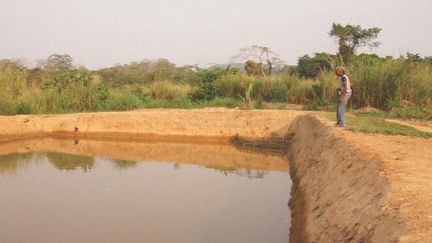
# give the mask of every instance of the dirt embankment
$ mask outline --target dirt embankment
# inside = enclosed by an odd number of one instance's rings
[[[388,203],[389,184],[385,178],[380,176],[381,162],[379,157],[355,149],[341,136],[336,134],[319,119],[309,116],[299,117],[291,128],[292,136],[290,147],[291,164],[290,168],[294,183],[293,193],[290,203],[293,214],[293,228],[291,236],[291,242],[393,242],[398,240],[403,230],[403,223],[397,209],[383,207]]]
[[[295,186],[291,204],[294,208],[294,225],[302,229],[293,231],[295,238],[297,232],[304,232],[309,241],[324,242],[432,242],[432,152],[432,139],[374,134],[354,133],[344,129],[336,128],[329,121],[310,116],[303,116],[293,123],[290,148],[291,161],[290,168]]]
[[[206,140],[227,140],[237,134],[242,137],[257,138],[277,136],[286,132],[293,119],[304,112],[296,111],[270,111],[256,110],[250,111],[219,108],[192,110],[168,109],[140,110],[129,112],[112,112],[56,115],[0,117],[0,139],[8,139],[22,137],[31,137],[45,135],[69,136],[99,138],[123,138],[152,139],[161,137],[172,139],[181,139],[186,136],[195,140],[202,138]]]

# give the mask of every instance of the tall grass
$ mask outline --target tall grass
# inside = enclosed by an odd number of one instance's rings
[[[1,95],[15,99],[21,95],[25,89],[27,80],[28,71],[24,68],[18,66],[12,63],[6,63],[0,65],[0,91]]]
[[[175,108],[193,108],[209,106],[226,106],[263,107],[263,102],[285,102],[306,105],[307,109],[332,109],[337,100],[336,89],[338,85],[338,79],[332,71],[321,72],[316,79],[303,79],[294,74],[275,75],[264,77],[235,72],[227,72],[221,69],[214,70],[209,69],[199,75],[192,75],[190,82],[179,83],[172,80],[162,80],[151,83],[135,83],[130,85],[112,86],[95,74],[82,70],[65,70],[53,73],[36,70],[30,70],[12,63],[0,63],[0,114],[6,115],[42,113],[58,113],[92,111],[123,110],[160,107]],[[354,91],[350,102],[354,108],[370,106],[389,111],[392,116],[432,119],[432,65],[422,62],[418,62],[408,59],[358,58],[348,67]]]
[[[252,99],[272,102],[310,103],[317,99],[319,89],[313,87],[319,85],[318,81],[308,80],[302,80],[298,77],[293,75],[277,76],[268,77],[254,76],[243,74],[228,74],[214,81],[213,87],[217,96],[222,97],[227,97],[237,99],[245,99],[248,95]]]
[[[17,99],[25,92],[26,88],[26,78],[28,73],[26,69],[19,66],[13,63],[1,63],[0,66],[0,114],[7,114],[5,115],[15,114],[16,112]]]
[[[372,106],[377,108],[390,110],[395,107],[399,107],[402,105],[407,105],[430,106],[432,94],[432,66],[424,63],[415,63],[409,60],[399,60],[387,59],[385,60],[379,60],[372,62],[367,62],[363,61],[355,63],[350,67],[355,92],[353,98],[353,102],[357,107]]]
[[[187,96],[191,89],[189,85],[185,84],[175,84],[169,81],[165,80],[163,81],[158,81],[150,85],[149,89],[151,94],[152,99],[160,100],[161,99],[172,100],[179,97],[187,97]]]

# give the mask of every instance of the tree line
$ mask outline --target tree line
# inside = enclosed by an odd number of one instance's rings
[[[414,113],[428,114],[432,92],[432,57],[422,57],[417,54],[409,54],[397,58],[389,57],[380,57],[374,54],[357,54],[358,48],[368,46],[374,49],[380,45],[377,39],[381,28],[363,28],[357,25],[349,25],[333,24],[328,36],[335,39],[338,49],[337,54],[321,53],[299,57],[297,65],[290,66],[283,63],[279,56],[268,47],[256,45],[240,49],[238,54],[234,56],[229,64],[202,68],[196,65],[178,66],[166,59],[147,60],[95,70],[89,70],[84,67],[75,65],[72,57],[67,54],[53,54],[33,68],[28,68],[18,61],[0,60],[0,114],[56,113],[111,110],[123,110],[139,108],[166,107],[177,107],[190,108],[208,106],[243,106],[259,108],[266,102],[286,102],[303,104],[308,109],[333,109],[336,84],[333,70],[336,65],[343,65],[347,67],[354,83],[354,93],[351,106],[355,108],[370,106],[408,116],[405,107],[422,110]]]

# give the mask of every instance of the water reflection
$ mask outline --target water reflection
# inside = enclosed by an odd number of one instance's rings
[[[127,169],[136,167],[138,162],[137,161],[125,160],[113,160],[114,163],[116,168],[121,169]]]
[[[31,164],[32,153],[36,152],[39,157],[43,154],[56,169],[70,171],[78,169],[88,172],[97,167],[93,156],[111,159],[116,169],[128,169],[136,167],[140,161],[157,161],[174,163],[174,169],[179,170],[182,164],[197,164],[209,168],[217,170],[226,175],[231,174],[253,178],[261,178],[265,175],[265,171],[288,171],[288,163],[285,158],[270,154],[261,154],[248,151],[240,150],[228,144],[202,144],[184,143],[115,141],[81,140],[77,144],[75,140],[46,138],[3,143],[0,147],[0,173],[13,173]]]
[[[29,163],[32,156],[32,154],[9,154],[5,155],[0,155],[0,174],[5,174],[9,173],[11,174],[15,173],[22,168],[27,166]]]
[[[85,173],[90,171],[95,168],[95,159],[92,157],[69,154],[57,153],[48,153],[44,154],[32,153],[26,153],[24,154],[16,154],[0,155],[0,174],[10,173],[11,174],[15,173],[21,169],[28,167],[33,162],[46,158],[52,166],[60,171],[71,171],[80,169]],[[231,174],[243,177],[252,178],[263,178],[267,172],[263,170],[251,169],[249,168],[245,169],[230,167],[204,166],[205,168],[218,171],[227,176]],[[135,168],[139,162],[130,160],[107,160],[114,164],[114,168],[121,170]],[[177,163],[173,165],[175,170],[181,170],[181,165]]]
[[[243,177],[252,178],[257,178],[259,179],[264,177],[267,171],[259,170],[243,169],[234,168],[230,167],[220,167],[206,166],[206,168],[216,170],[220,172],[226,176],[232,174]]]
[[[48,153],[46,156],[49,162],[56,168],[61,171],[64,170],[68,171],[72,170],[81,169],[85,172],[89,171],[94,167],[95,163],[93,158],[92,157],[88,157],[76,155],[67,154],[59,153]]]

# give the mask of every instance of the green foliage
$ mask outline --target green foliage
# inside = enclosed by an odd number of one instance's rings
[[[125,110],[130,110],[138,108],[140,104],[140,100],[135,96],[131,94],[127,93],[123,93],[125,94],[120,94],[111,96],[107,103],[107,109],[110,110],[122,111]]]
[[[412,127],[389,122],[382,118],[368,117],[352,117],[347,119],[348,127],[350,130],[369,133],[378,133],[394,135],[414,136],[419,137],[432,137],[432,133],[420,131]]]
[[[67,71],[56,71],[52,76],[52,78],[46,81],[44,85],[44,88],[49,89],[54,89],[59,93],[63,93],[69,91],[67,90],[78,86],[89,86],[92,80],[92,76],[91,74],[87,72]]]
[[[226,74],[210,83],[201,86],[191,92],[191,99],[195,101],[200,100],[210,100],[216,97],[228,97],[234,99],[241,99],[248,103],[252,102],[254,100],[260,100],[268,102],[290,102],[295,103],[310,102],[318,97],[317,91],[313,89],[313,85],[319,83],[315,81],[305,81],[296,76],[291,75],[287,75],[276,77],[269,77],[251,76],[243,74]],[[204,99],[200,97],[207,97]]]
[[[419,106],[415,105],[410,105],[412,106],[405,106],[395,107],[390,110],[389,115],[391,117],[401,118],[406,119],[415,119],[428,120],[432,120],[432,108],[430,107]]]
[[[250,75],[260,75],[264,74],[264,72],[263,65],[260,63],[256,63],[256,62],[251,60],[247,60],[245,63],[244,68],[246,73]]]
[[[387,121],[385,119],[380,113],[376,116],[372,114],[366,115],[350,115],[349,113],[346,117],[347,123],[347,129],[357,132],[372,133],[376,133],[394,135],[412,136],[419,137],[426,137],[428,138],[432,137],[432,133],[420,131],[412,127],[399,124]],[[325,115],[329,120],[335,121],[335,113],[328,113]]]
[[[221,78],[225,75],[230,75],[235,74],[239,71],[229,68],[225,69],[220,68],[216,67],[207,69],[201,70],[198,73],[199,82],[198,87],[194,89],[190,92],[189,97],[194,101],[201,101],[210,100],[214,99],[217,95],[216,88],[214,84],[215,81]]]
[[[229,66],[225,68],[218,66],[202,69],[192,66],[176,67],[166,60],[146,61],[90,72],[85,70],[61,69],[54,71],[49,71],[39,68],[29,69],[15,61],[0,60],[0,114],[5,115],[43,113],[58,113],[92,111],[123,110],[142,108],[197,108],[211,106],[254,108],[258,109],[263,108],[271,102],[301,104],[308,110],[334,110],[337,101],[336,90],[339,84],[336,75],[329,69],[337,63],[334,56],[324,53],[317,53],[313,57],[305,56],[299,59],[298,68],[288,67],[277,75],[267,76],[247,74]],[[353,94],[348,107],[358,108],[369,106],[384,110],[394,117],[426,119],[432,119],[432,71],[431,58],[423,58],[416,54],[408,54],[395,60],[392,56],[383,58],[376,55],[363,54],[351,57],[351,63],[346,67],[353,86]]]
[[[16,114],[15,104],[12,99],[10,99],[6,97],[0,96],[0,114],[5,115],[12,115]]]
[[[319,84],[314,84],[314,90],[316,95],[318,96],[319,102],[324,104],[333,103],[337,100],[337,93],[336,91],[338,87],[339,83],[338,84],[338,79],[333,72],[321,72],[318,77]]]
[[[31,103],[30,103],[26,100],[20,100],[17,104],[15,109],[15,113],[18,114],[30,114],[34,113],[34,111]]]
[[[256,101],[253,103],[253,108],[256,109],[264,109],[265,107],[263,101],[260,99]]]
[[[103,92],[94,85],[93,81],[93,77],[89,72],[64,70],[54,72],[51,78],[47,80],[43,86],[42,102],[46,110],[45,111],[49,113],[66,112],[71,112],[91,111],[96,110],[98,104],[101,105],[101,102],[105,102],[103,97],[100,97],[101,93],[97,92]],[[103,99],[99,100],[99,98]]]
[[[321,104],[317,103],[309,103],[311,104],[306,104],[303,108],[304,110],[315,111],[320,111],[322,107],[321,108]]]
[[[252,79],[247,76],[248,75],[237,75],[227,74],[229,75],[225,75],[218,79],[214,81],[213,86],[215,90],[216,96],[223,97],[227,97],[239,99],[244,98],[249,85],[249,81]]]
[[[226,98],[218,97],[210,101],[208,101],[201,103],[200,104],[201,107],[208,107],[206,106],[215,107],[226,107],[231,108],[238,107],[242,105],[242,103],[240,100],[231,98]]]
[[[331,62],[336,58],[334,57],[336,56],[325,53],[316,53],[313,57],[309,57],[308,55],[303,56],[298,59],[297,71],[300,76],[304,78],[317,78],[320,73],[324,71],[330,71],[332,67],[331,66]]]
[[[185,97],[176,97],[170,100],[163,99],[157,100],[151,99],[144,102],[143,105],[144,108],[183,108],[187,109],[194,108],[198,107],[198,104],[191,101],[189,98]]]
[[[206,101],[214,99],[216,96],[216,91],[214,87],[213,83],[207,82],[209,83],[201,83],[198,87],[194,89],[190,92],[189,97],[194,101]]]
[[[157,81],[169,80],[175,83],[181,83],[196,79],[197,78],[192,66],[184,66],[177,69],[174,64],[165,59],[158,59],[151,61],[146,60],[139,62],[135,62],[124,65],[119,65],[109,68],[102,69],[96,72],[101,78],[103,83],[112,87],[120,87],[125,85],[140,84],[150,84]]]
[[[358,59],[355,59],[349,67],[354,87],[354,91],[352,101],[355,107],[359,107],[370,106],[382,109],[390,110],[403,104],[410,106],[411,105],[428,106],[431,104],[432,90],[432,66],[428,64],[420,62],[414,62],[409,59],[395,59],[368,57],[368,58],[362,57]]]
[[[274,67],[281,64],[282,62],[278,55],[273,52],[269,47],[254,45],[240,49],[240,53],[233,57],[232,61],[236,61],[241,63],[245,63],[245,71],[249,74],[260,75],[264,76],[271,75]]]
[[[167,81],[157,81],[150,86],[151,97],[154,99],[158,100],[163,99],[172,100],[178,97],[186,97],[190,91],[190,87],[189,85],[185,85],[179,84],[176,85],[171,82]]]
[[[9,61],[0,62],[0,96],[7,99],[12,99],[14,100],[21,95],[22,95],[27,85],[27,78],[28,72],[26,68],[22,66],[17,63]]]
[[[23,95],[27,87],[27,79],[28,72],[26,68],[15,62],[6,60],[2,60],[4,61],[0,61],[0,114],[8,115],[12,115],[17,113],[17,100]],[[18,107],[22,112],[24,107],[22,105],[18,105]]]
[[[70,55],[66,54],[53,54],[47,58],[48,59],[39,64],[46,70],[52,72],[52,71],[71,70],[74,68],[73,63],[73,59]]]
[[[110,97],[110,92],[108,86],[107,86],[103,84],[99,84],[93,87],[92,88],[92,99],[96,106],[97,110],[101,110],[105,109],[108,105],[108,104]]]
[[[339,52],[338,53],[342,60],[342,64],[345,63],[349,63],[351,59],[354,55],[356,51],[356,49],[363,46],[376,47],[381,43],[372,41],[377,38],[378,35],[381,30],[380,28],[368,28],[364,29],[359,25],[354,25],[348,24],[344,26],[340,24],[333,23],[331,31],[329,32],[329,36],[335,38],[338,43],[339,47],[338,48]]]
[[[289,92],[289,97],[288,101],[291,103],[302,104],[307,104],[312,103],[318,100],[319,100],[319,94],[314,89],[315,85],[319,85],[318,81],[309,80],[305,80],[300,82],[296,85],[291,88]]]
[[[231,72],[229,69],[227,70],[217,67],[212,67],[214,68],[204,69],[199,71],[198,74],[199,79],[201,83],[211,83],[227,74],[231,74]]]

